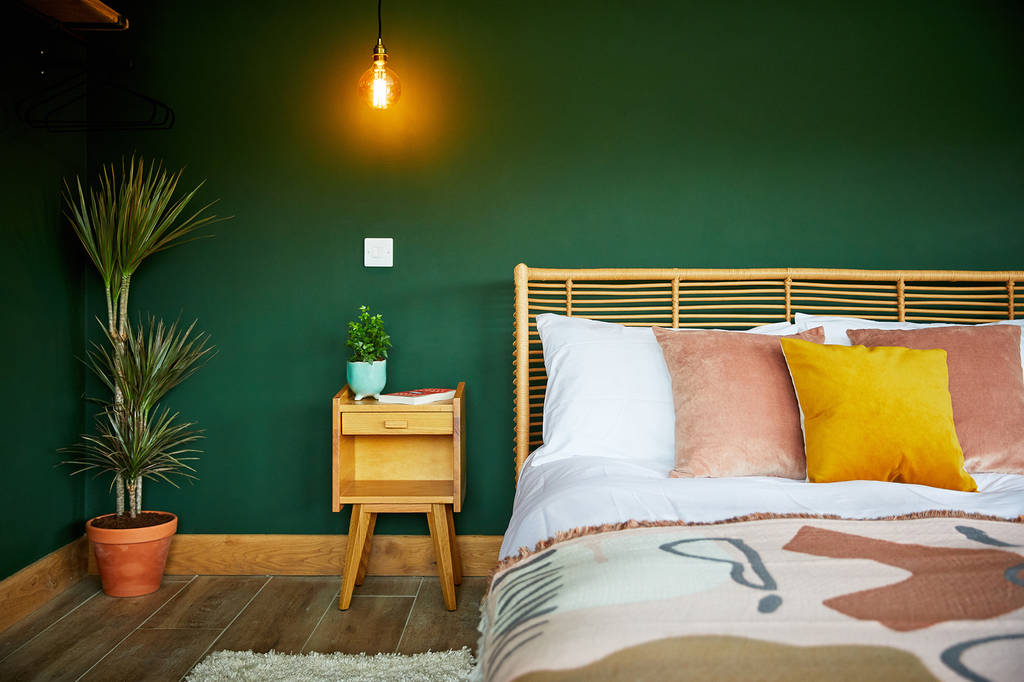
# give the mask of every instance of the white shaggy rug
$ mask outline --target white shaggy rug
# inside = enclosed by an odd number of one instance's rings
[[[389,682],[397,680],[412,682],[461,682],[467,678],[474,663],[471,651],[465,647],[459,650],[403,655],[399,654],[353,655],[336,653],[326,654],[314,653],[304,654],[254,653],[250,651],[223,651],[212,653],[201,661],[187,676],[188,682],[253,681],[295,682],[302,681],[320,681]]]

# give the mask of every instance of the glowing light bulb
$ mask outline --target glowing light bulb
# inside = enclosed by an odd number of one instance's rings
[[[400,81],[396,73],[387,67],[388,56],[381,40],[379,39],[374,50],[372,60],[372,65],[361,77],[358,84],[359,96],[371,107],[377,109],[387,109],[397,101],[401,94],[401,86]]]

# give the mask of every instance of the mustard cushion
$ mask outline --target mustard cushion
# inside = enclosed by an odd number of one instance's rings
[[[975,482],[964,469],[964,458],[954,425],[945,349],[918,350],[899,347],[877,347],[824,345],[784,337],[781,342],[802,413],[808,477],[811,482],[873,480],[920,484],[970,492],[978,490]]]

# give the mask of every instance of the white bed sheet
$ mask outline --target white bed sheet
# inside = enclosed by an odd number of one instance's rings
[[[847,518],[873,518],[935,510],[957,510],[1008,518],[1024,515],[1024,475],[1002,474],[973,474],[980,492],[968,493],[917,485],[867,481],[810,484],[804,481],[769,477],[671,479],[663,463],[595,457],[574,457],[534,466],[528,458],[517,487],[513,512],[500,552],[503,558],[571,528],[632,520],[710,522],[755,513],[787,513],[832,514]]]

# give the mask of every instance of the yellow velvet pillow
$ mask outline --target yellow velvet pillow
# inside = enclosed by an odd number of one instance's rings
[[[877,347],[824,345],[784,337],[781,342],[802,412],[808,477],[811,482],[874,480],[911,483],[971,492],[978,490],[974,479],[963,469],[964,459],[954,426],[945,350],[917,350],[899,347]]]

